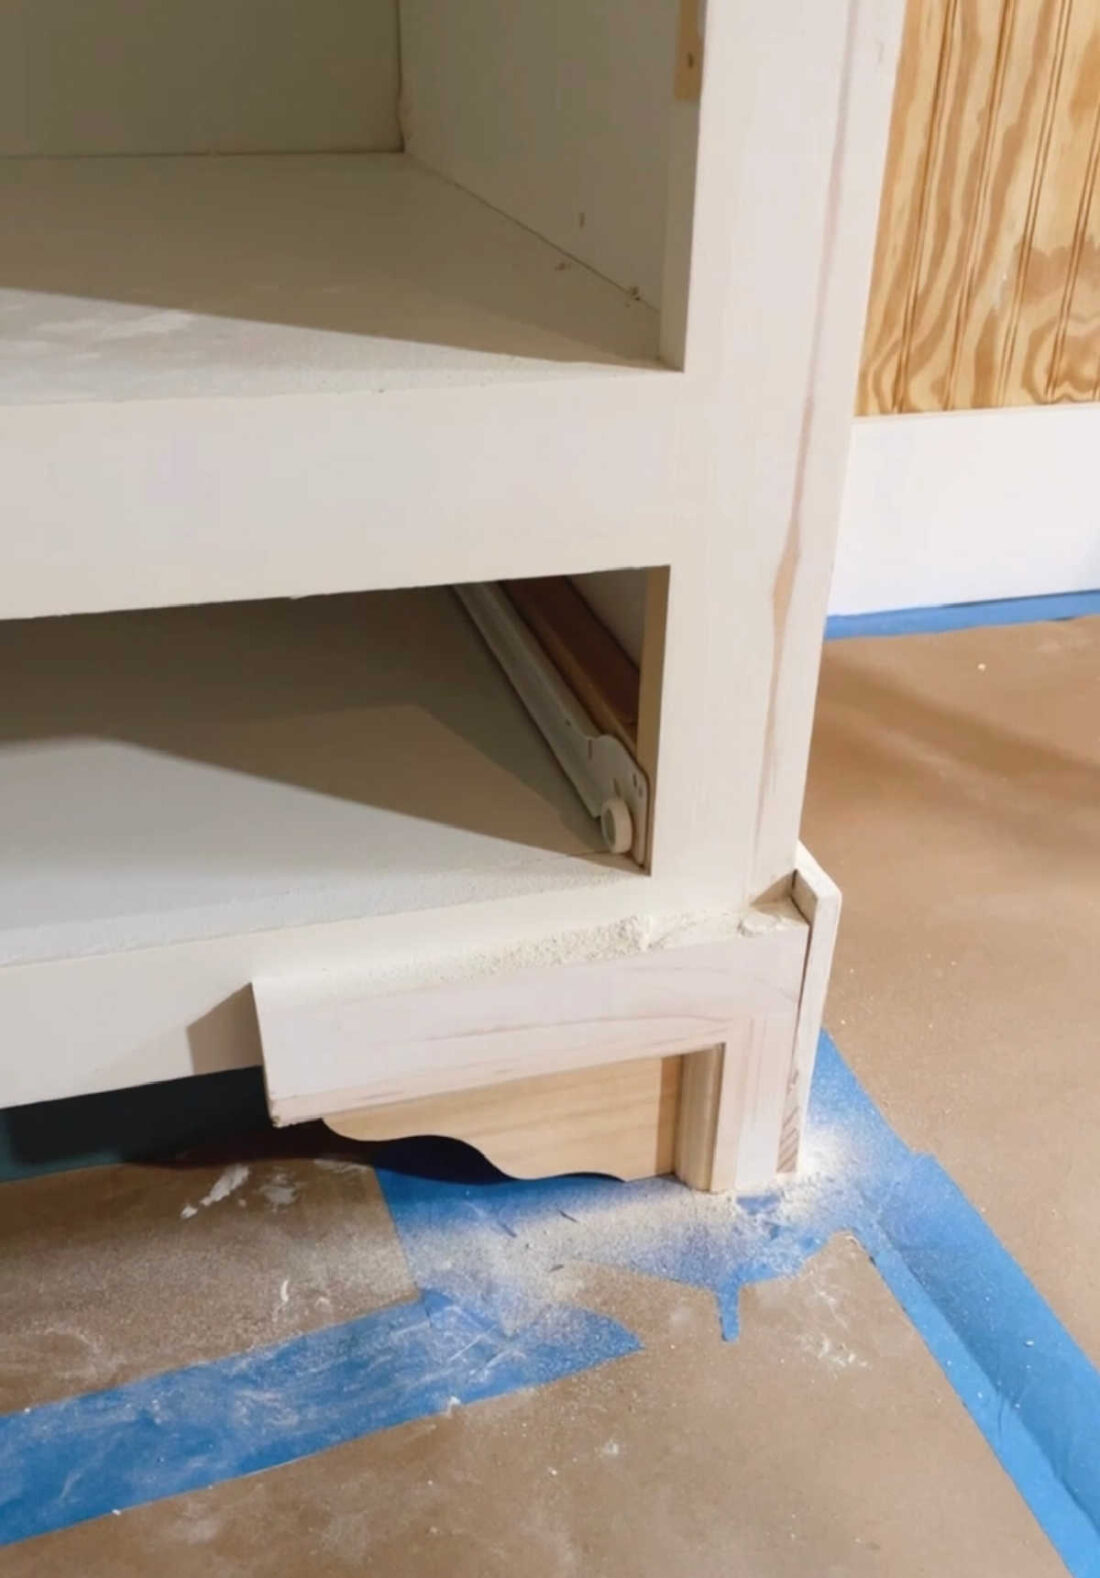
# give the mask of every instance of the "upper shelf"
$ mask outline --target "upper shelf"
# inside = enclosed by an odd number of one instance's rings
[[[10,405],[371,391],[537,378],[657,364],[658,315],[653,309],[486,204],[400,154],[6,159],[0,162],[0,226],[6,239],[0,269],[0,403]]]

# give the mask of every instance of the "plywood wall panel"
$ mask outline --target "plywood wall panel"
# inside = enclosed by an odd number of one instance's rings
[[[861,414],[948,410],[1095,398],[1100,368],[1100,208],[1096,193],[1100,148],[1100,0],[910,0],[896,95],[857,405]]]

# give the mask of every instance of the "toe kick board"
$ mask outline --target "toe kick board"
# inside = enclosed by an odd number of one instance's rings
[[[684,1057],[642,1059],[537,1077],[332,1115],[325,1119],[328,1127],[341,1136],[359,1141],[384,1141],[419,1135],[433,1135],[459,1139],[479,1150],[496,1168],[515,1178],[536,1178],[565,1173],[600,1172],[622,1179],[636,1179],[673,1172]]]

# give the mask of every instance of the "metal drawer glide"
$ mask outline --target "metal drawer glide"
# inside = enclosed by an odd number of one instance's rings
[[[599,820],[604,840],[611,853],[630,854],[640,865],[645,861],[650,799],[648,778],[621,740],[600,731],[516,610],[503,588],[495,582],[458,585],[454,590],[591,815]]]

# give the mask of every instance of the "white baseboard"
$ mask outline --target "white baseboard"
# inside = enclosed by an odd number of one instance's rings
[[[1100,588],[1100,403],[921,415],[860,418],[854,424],[830,609],[834,615],[1028,596]]]

